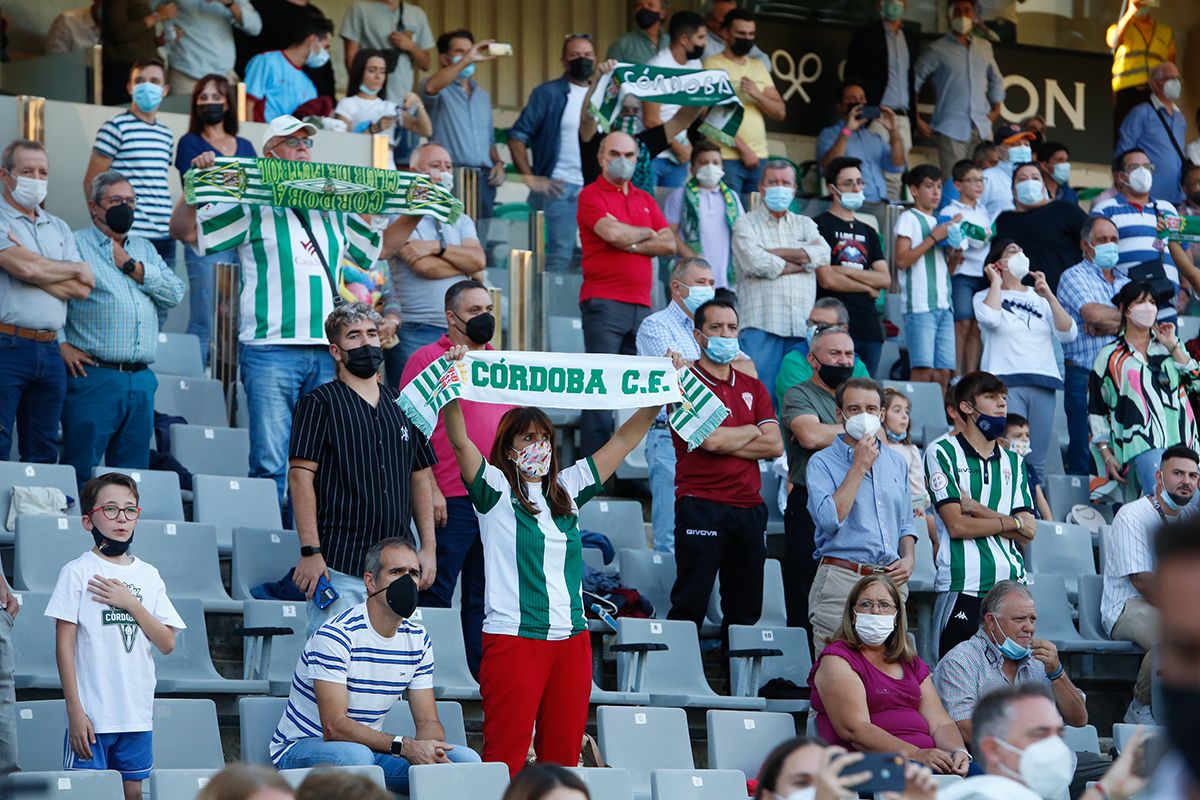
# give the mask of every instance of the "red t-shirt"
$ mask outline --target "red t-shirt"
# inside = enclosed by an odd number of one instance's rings
[[[493,444],[500,420],[514,405],[496,404],[460,400],[468,437],[479,449],[485,458],[490,458]],[[461,478],[457,462],[446,431],[443,421],[439,418],[430,441],[439,462],[433,466],[433,473],[439,489],[445,497],[465,497],[467,492]],[[454,345],[448,337],[444,334],[440,339],[415,351],[404,367],[400,383],[401,389],[424,369],[440,357]],[[484,349],[493,350],[489,343]]]
[[[609,213],[619,221],[637,227],[646,227],[659,231],[670,227],[653,196],[627,183],[627,194],[602,176],[582,189],[578,197],[577,215],[582,251],[583,282],[579,302],[594,298],[608,299],[651,307],[651,289],[654,271],[651,256],[625,251],[612,246],[595,233],[594,226]]]
[[[672,434],[676,455],[676,498],[690,496],[739,508],[752,508],[763,502],[760,492],[761,480],[758,461],[706,451],[698,447],[689,453],[686,444],[673,430]],[[730,411],[721,426],[737,427],[752,424],[761,426],[778,422],[768,391],[757,379],[731,369],[728,380],[719,380],[696,363],[691,369]]]

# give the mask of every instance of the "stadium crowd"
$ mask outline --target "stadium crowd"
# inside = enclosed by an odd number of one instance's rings
[[[214,265],[240,264],[238,361],[249,434],[249,477],[268,478],[299,547],[284,583],[304,602],[308,623],[283,712],[266,745],[275,768],[378,765],[390,791],[407,791],[414,764],[503,762],[512,800],[588,798],[578,765],[598,673],[581,507],[606,491],[631,452],[645,448],[653,558],[676,564],[661,620],[688,622],[710,639],[733,694],[731,627],[760,623],[771,518],[782,517],[785,624],[804,631],[811,733],[762,753],[749,792],[759,798],[853,797],[879,769],[855,770],[868,754],[898,754],[906,798],[1200,797],[1197,569],[1200,365],[1178,322],[1200,303],[1199,247],[1175,234],[1200,213],[1200,140],[1188,144],[1172,35],[1139,0],[1109,29],[1115,105],[1112,183],[1084,210],[1065,144],[1047,139],[1045,119],[1003,120],[1004,85],[991,43],[1013,40],[1015,19],[984,20],[971,0],[945,3],[945,33],[922,48],[902,0],[878,0],[878,18],[854,33],[831,125],[816,138],[826,212],[802,215],[796,164],[769,151],[766,124],[788,114],[756,35],[761,19],[731,0],[709,0],[706,15],[635,0],[629,30],[600,58],[590,33],[563,37],[560,74],[535,87],[507,135],[508,164],[495,140],[492,98],[473,77],[505,48],[464,28],[435,33],[421,7],[396,0],[355,0],[338,26],[307,0],[98,0],[55,21],[52,48],[103,45],[104,103],[124,107],[97,132],[82,186],[91,224],[76,232],[43,208],[50,172],[72,155],[16,139],[0,155],[0,453],[22,463],[73,467],[75,512],[96,545],[62,567],[47,604],[65,713],[64,770],[117,770],[130,800],[152,774],[156,651],[170,655],[186,625],[164,580],[133,543],[146,491],[125,471],[169,468],[156,435],[157,346],[169,311],[185,299],[205,364],[213,353]],[[619,425],[611,409],[582,408],[576,461],[564,460],[574,429],[534,407],[452,399],[427,436],[403,406],[402,392],[436,365],[486,357],[499,324],[488,280],[488,226],[509,171],[546,219],[545,270],[582,276],[578,315],[586,353],[671,358],[730,413],[694,450],[672,425],[672,407],[641,407]],[[323,130],[389,135],[396,167],[453,191],[457,167],[477,173],[478,205],[455,220],[171,199],[171,181],[233,156],[308,162]],[[1055,534],[1090,510],[1055,506],[1050,483],[1057,476],[1090,476],[1089,496],[1111,516],[1098,533],[1103,591],[1097,599],[1065,574],[1080,619],[1097,616],[1104,636],[1142,657],[1123,721],[1165,727],[1153,744],[1166,754],[1147,768],[1153,736],[1139,731],[1113,761],[1068,747],[1064,731],[1088,725],[1089,707],[1068,648],[1039,634],[1039,620],[1073,615],[1033,589]],[[734,135],[711,136],[714,108],[623,95],[617,117],[597,122],[593,93],[621,64],[723,72],[743,111]],[[417,609],[455,606],[483,713],[481,753],[449,740],[437,709],[435,649]],[[238,764],[213,777],[198,798],[380,797],[379,789],[346,773],[315,773],[295,791],[272,770]],[[21,603],[0,577],[0,774],[18,769],[12,641]],[[177,141],[158,115],[164,96],[191,94],[189,131]],[[255,143],[238,135],[236,75],[265,134]],[[342,37],[350,84],[338,98],[329,61],[332,36]],[[903,204],[888,241],[862,212],[880,203]],[[388,711],[403,701],[416,724],[413,737],[383,729]],[[779,497],[764,495],[763,474],[786,474]],[[903,330],[904,356],[884,358],[894,328]],[[1061,394],[1067,431],[1064,461],[1055,419]],[[916,110],[924,86],[937,100],[929,120]],[[913,137],[933,143],[934,160],[916,158]],[[720,630],[704,630],[717,586]],[[918,592],[932,596],[930,614],[916,614]],[[662,265],[666,303],[652,306]],[[930,647],[918,656],[914,620]]]

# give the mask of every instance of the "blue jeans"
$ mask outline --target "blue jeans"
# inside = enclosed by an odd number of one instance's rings
[[[986,277],[962,275],[955,274],[951,276],[952,302],[954,321],[975,320],[973,298],[976,293],[989,288],[989,283]]]
[[[339,597],[324,610],[317,607],[311,600],[307,602],[308,613],[306,639],[310,639],[325,622],[363,602],[367,599],[365,584],[361,575],[350,575],[329,568],[329,581],[333,588],[338,593]]]
[[[108,466],[143,469],[148,467],[153,427],[154,399],[157,383],[154,372],[149,369],[131,373],[91,365],[85,377],[69,377],[62,417],[63,445],[63,462],[74,467],[80,486],[91,478],[93,469],[103,459]]]
[[[456,583],[461,576],[462,589],[461,618],[468,665],[477,680],[482,656],[482,628],[484,620],[484,591],[485,581],[483,551],[478,520],[470,500],[465,497],[447,497],[447,526],[435,529],[437,573],[433,585],[420,593],[418,605],[426,607],[451,608]]]
[[[1075,475],[1089,475],[1092,471],[1092,460],[1089,448],[1088,402],[1088,388],[1090,369],[1067,362],[1065,369],[1065,382],[1063,399],[1069,437],[1069,442],[1065,467],[1068,474]]]
[[[956,345],[952,311],[948,309],[938,309],[929,312],[905,313],[905,336],[908,349],[911,369],[923,368],[953,371],[956,367]]]
[[[276,766],[279,770],[325,766],[361,766],[378,765],[383,769],[386,785],[389,791],[407,794],[409,788],[408,771],[411,763],[405,758],[373,752],[363,744],[343,741],[327,741],[313,737],[298,740],[281,756]],[[447,759],[455,763],[477,763],[481,760],[478,754],[464,745],[460,744],[445,752]]]
[[[0,459],[8,459],[12,448],[12,434],[15,427],[19,435],[19,457],[22,462],[58,463],[58,428],[66,392],[66,369],[56,341],[40,342],[9,335],[0,335],[0,449]]]
[[[745,328],[740,331],[739,338],[740,347],[754,362],[758,375],[758,379],[765,387],[774,387],[783,357],[795,345],[805,340],[803,337],[790,337],[780,336],[755,328]]]
[[[241,379],[246,391],[250,441],[250,476],[270,478],[276,482],[281,505],[286,492],[286,470],[293,414],[300,397],[336,377],[336,367],[327,347],[318,345],[251,345],[242,343],[239,347],[239,355]]]
[[[648,466],[648,477],[652,500],[652,522],[654,551],[674,553],[676,455],[670,428],[655,427],[648,431],[645,440],[645,455]]]
[[[185,259],[188,277],[189,317],[185,333],[196,335],[200,340],[203,364],[208,364],[212,327],[213,305],[214,265],[221,262],[237,262],[236,253],[227,252],[201,256],[190,246],[185,246]]]
[[[655,186],[665,188],[677,188],[683,185],[688,176],[688,167],[684,164],[677,164],[668,158],[653,158],[650,163],[655,180]]]
[[[575,265],[575,244],[578,233],[577,215],[577,202],[581,186],[564,183],[562,194],[557,198],[551,198],[544,193],[532,192],[529,197],[529,202],[533,208],[542,210],[545,215],[547,238],[545,245],[545,270],[550,271],[567,271]]]
[[[762,159],[756,167],[748,168],[739,159],[725,159],[723,163],[724,176],[723,181],[732,191],[740,195],[745,207],[749,209],[749,194],[758,191],[763,169],[766,159]]]
[[[1034,468],[1040,480],[1044,483],[1046,474],[1045,467],[1047,448],[1058,446],[1058,439],[1054,432],[1054,416],[1057,399],[1055,390],[1041,387],[1025,386],[1008,386],[1008,414],[1020,414],[1029,421],[1031,450],[1026,457],[1026,462]]]
[[[1144,452],[1132,458],[1129,463],[1130,467],[1126,474],[1127,479],[1130,473],[1137,474],[1140,486],[1140,495],[1146,495],[1153,491],[1157,484],[1156,474],[1160,467],[1165,448],[1156,448]]]
[[[883,342],[871,340],[854,340],[855,355],[861,360],[872,378],[878,380],[887,379],[888,376],[881,376],[876,374],[882,353]]]
[[[404,366],[416,351],[423,347],[436,341],[447,334],[447,327],[413,322],[402,322],[398,331],[398,344],[388,352],[390,357],[400,360],[399,367],[396,371],[396,381],[391,385],[397,385]],[[388,360],[389,370],[393,362]]]

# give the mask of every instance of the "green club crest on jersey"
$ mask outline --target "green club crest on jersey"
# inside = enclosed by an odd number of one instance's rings
[[[102,610],[102,625],[118,625],[126,653],[131,653],[140,627],[131,613],[125,610],[110,606]],[[137,600],[142,602],[142,592],[139,588],[126,583],[125,585]]]

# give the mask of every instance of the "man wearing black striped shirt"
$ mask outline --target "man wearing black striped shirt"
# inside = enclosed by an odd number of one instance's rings
[[[288,474],[292,507],[302,551],[292,579],[311,599],[320,576],[325,575],[340,597],[325,609],[309,608],[308,635],[312,635],[324,621],[366,600],[362,579],[364,554],[377,541],[391,537],[411,538],[410,522],[415,518],[421,545],[417,555],[421,570],[418,588],[425,589],[433,582],[437,568],[433,520],[431,467],[437,461],[429,441],[408,421],[397,404],[398,391],[379,382],[377,374],[384,359],[379,337],[380,314],[361,303],[339,305],[325,320],[325,331],[337,370],[337,379],[322,385],[300,399],[293,419]]]

